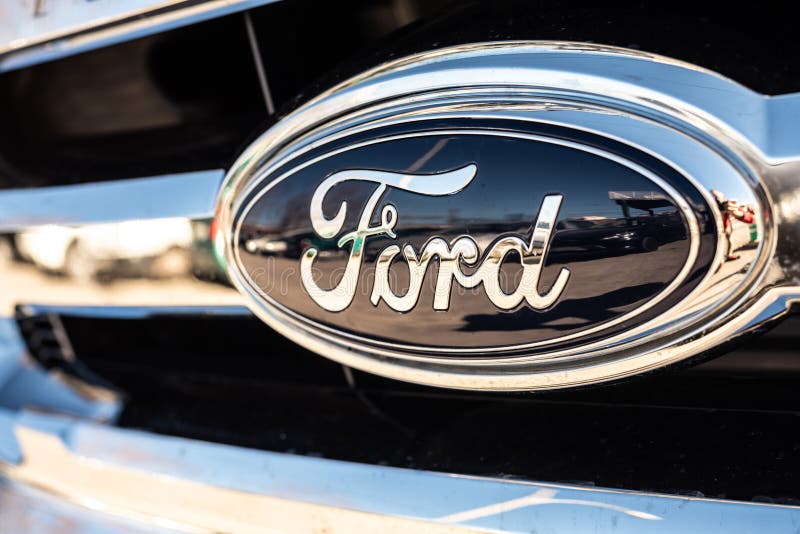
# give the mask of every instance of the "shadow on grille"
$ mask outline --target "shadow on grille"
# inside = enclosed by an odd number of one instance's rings
[[[379,464],[482,475],[518,477],[537,480],[797,504],[796,472],[800,467],[799,403],[796,393],[800,377],[800,361],[796,353],[798,317],[793,317],[770,333],[721,358],[694,368],[674,370],[636,378],[621,384],[570,391],[529,394],[471,394],[408,385],[344,369],[337,364],[307,352],[248,316],[207,318],[178,316],[126,320],[60,316],[77,358],[87,369],[121,389],[129,400],[120,422],[123,426],[262,449]],[[52,323],[30,315],[21,319],[28,343],[52,364],[53,356]]]

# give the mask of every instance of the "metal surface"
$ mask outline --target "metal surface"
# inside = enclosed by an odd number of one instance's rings
[[[166,176],[56,187],[0,191],[0,241],[9,245],[8,255],[2,259],[6,277],[2,284],[1,313],[11,316],[14,306],[28,304],[53,304],[86,306],[155,305],[236,305],[242,301],[225,283],[210,240],[210,232],[216,196],[223,174],[219,169]]]
[[[126,317],[165,314],[243,314],[241,297],[226,284],[209,239],[216,194],[224,172],[212,171],[88,184],[0,192],[0,244],[6,245],[1,261],[3,276],[0,286],[0,405],[10,409],[31,408],[112,422],[121,409],[122,400],[114,391],[88,383],[62,369],[44,369],[30,356],[15,319],[16,308],[24,315],[41,312],[54,319],[55,337],[68,360],[72,358],[68,333],[59,328],[58,315],[68,306],[90,316]],[[32,305],[36,303],[50,305],[44,309]]]
[[[785,199],[796,196],[800,181],[790,170],[800,158],[800,147],[791,128],[770,123],[772,105],[787,106],[786,101],[765,98],[713,73],[649,54],[592,45],[520,42],[467,45],[420,54],[378,67],[325,92],[274,126],[246,150],[225,179],[218,218],[226,246],[230,277],[247,297],[254,312],[278,331],[310,349],[351,366],[393,378],[453,388],[513,390],[572,386],[627,376],[692,357],[786,313],[786,307],[800,295],[797,284],[796,211]],[[383,135],[392,128],[425,123],[451,124],[458,120],[515,121],[598,136],[653,156],[689,182],[699,198],[682,191],[677,200],[693,206],[707,205],[703,228],[717,237],[713,258],[691,276],[700,283],[655,316],[622,332],[604,330],[606,324],[544,342],[472,349],[438,343],[422,348],[414,339],[438,339],[442,315],[429,318],[430,333],[380,334],[352,317],[344,301],[330,304],[339,313],[321,316],[264,292],[263,287],[282,288],[287,269],[270,270],[254,260],[244,264],[239,257],[241,225],[259,196],[299,170],[312,169],[315,162],[358,145],[348,139]],[[750,230],[756,237],[748,248],[735,244],[735,234]],[[678,294],[682,286],[678,275],[665,294]],[[636,199],[636,195],[609,191],[606,198]],[[385,218],[403,217],[403,210],[386,207]],[[384,314],[386,325],[399,324],[402,318]],[[281,238],[273,223],[269,231]],[[302,298],[290,290],[286,297]]]
[[[0,72],[14,70],[188,25],[274,2],[276,0],[74,0],[66,1],[10,0],[0,5]]]
[[[465,388],[523,389],[585,383],[642,371],[702,352],[781,315],[796,298],[798,217],[797,146],[783,117],[798,109],[791,96],[767,99],[706,71],[645,54],[571,44],[516,44],[454,48],[376,71],[357,84],[338,87],[279,124],[245,153],[252,167],[237,165],[237,174],[269,160],[270,147],[280,136],[308,132],[299,139],[310,149],[315,141],[336,137],[342,128],[365,131],[402,120],[450,120],[467,115],[473,120],[497,117],[498,111],[480,105],[496,90],[482,82],[484,63],[508,67],[492,69],[494,77],[520,79],[535,89],[528,95],[500,93],[514,105],[501,114],[507,120],[579,127],[588,135],[595,132],[659,157],[699,184],[709,205],[717,205],[709,190],[717,190],[756,209],[757,247],[738,251],[740,257],[708,275],[691,298],[658,319],[662,337],[648,342],[650,322],[596,343],[593,360],[570,367],[575,358],[585,356],[587,346],[567,348],[542,359],[543,365],[557,364],[533,380],[523,353],[503,361],[502,374],[481,374],[480,367],[493,359],[476,353],[461,361],[448,357],[447,369],[415,368],[422,355],[405,352],[397,362],[391,344],[376,343],[377,352],[390,358],[379,361],[331,342],[327,330],[310,342],[314,349],[354,366],[402,379]],[[0,285],[4,315],[11,316],[16,305],[77,306],[102,316],[106,307],[242,306],[243,298],[225,283],[222,233],[212,234],[213,199],[219,187],[220,170],[177,176],[29,190],[0,192],[0,225],[4,230],[6,275]],[[384,98],[389,94],[452,83],[447,73],[450,65],[478,86],[464,94],[456,87],[430,101],[415,96],[376,111],[369,106],[325,128],[308,130],[335,110]],[[309,344],[302,326],[269,319],[272,325],[295,340]],[[604,201],[637,201],[637,191],[612,191]],[[567,99],[570,84],[583,83],[579,101]],[[438,321],[420,322],[435,338],[442,332]],[[238,195],[232,180],[223,189],[225,202]],[[643,73],[633,86],[624,75],[633,68]],[[259,251],[275,245],[253,239],[247,246]],[[739,224],[732,236],[734,242],[750,230]],[[731,101],[724,106],[713,96],[721,92]],[[586,90],[604,96],[589,104]],[[729,114],[737,106],[756,115]],[[279,154],[298,155],[293,145]],[[552,103],[528,105],[530,98]],[[569,284],[581,282],[573,272]],[[668,115],[675,124],[662,123]],[[570,67],[561,71],[567,57]],[[725,253],[720,243],[716,255]],[[770,252],[779,261],[770,263]],[[461,351],[452,346],[445,353]]]
[[[253,57],[254,63],[258,77],[261,90],[264,100],[267,113],[271,115],[275,113],[275,106],[273,100],[260,50],[256,33],[249,11],[244,11],[244,18],[247,35]]]
[[[323,530],[327,532],[379,531],[456,532],[465,530],[504,532],[560,532],[567,526],[572,531],[615,532],[663,532],[692,531],[733,533],[759,531],[792,532],[800,518],[799,508],[587,488],[416,471],[265,452],[103,427],[50,416],[3,413],[1,450],[19,448],[21,458],[5,464],[2,472],[14,481],[4,487],[13,495],[27,495],[43,506],[48,502],[44,495],[59,495],[84,512],[70,512],[77,526],[84,527],[102,518],[108,525],[121,519],[165,529],[197,532],[304,531]],[[49,508],[56,517],[63,512]],[[37,488],[33,494],[26,487]]]
[[[221,169],[172,175],[86,184],[29,189],[0,191],[0,232],[9,233],[47,225],[79,226],[91,224],[169,218],[207,219],[213,216],[216,194],[225,173]]]
[[[48,372],[31,359],[20,335],[18,326],[13,318],[0,317],[0,406],[8,410],[33,409],[107,422],[114,421],[122,408],[121,399],[112,392],[77,381],[61,372]],[[4,460],[15,457],[19,453],[13,447],[9,449],[0,441],[0,447],[3,451]]]
[[[0,249],[4,275],[0,283],[0,423],[0,463],[4,478],[0,492],[0,528],[47,531],[64,526],[88,530],[244,531],[248,530],[403,531],[551,531],[574,530],[650,532],[699,531],[718,532],[793,531],[800,519],[798,508],[431,473],[256,451],[98,426],[74,418],[113,421],[121,408],[121,398],[37,366],[28,355],[13,314],[16,308],[46,315],[70,314],[91,317],[156,317],[162,314],[243,314],[242,297],[225,282],[222,233],[213,233],[214,201],[220,186],[221,170],[185,175],[0,193]],[[741,260],[730,262],[704,280],[695,300],[665,318],[659,344],[638,343],[628,354],[618,345],[610,348],[627,359],[604,364],[601,375],[614,377],[649,369],[719,345],[783,315],[799,294],[798,236],[800,232],[800,141],[796,133],[800,94],[768,99],[701,69],[636,52],[565,43],[533,45],[543,62],[530,64],[527,51],[503,66],[504,46],[480,48],[487,62],[474,69],[467,62],[473,47],[434,52],[422,63],[403,61],[367,75],[359,84],[343,86],[308,105],[314,113],[294,115],[247,152],[258,165],[270,157],[273,139],[310,133],[309,142],[335,132],[312,130],[330,113],[393,97],[397,88],[430,91],[452,83],[470,85],[474,95],[495,90],[487,82],[524,81],[548,105],[508,110],[508,119],[576,126],[605,134],[667,159],[708,193],[712,188],[758,208],[758,248],[741,251]],[[457,373],[417,369],[414,358],[384,364],[334,346],[322,336],[312,346],[346,363],[397,378],[468,388],[524,389],[591,382],[599,377],[597,366],[560,372],[564,378],[534,382],[511,361],[506,376],[475,373],[483,362],[476,358]],[[133,23],[62,41],[51,51],[37,47],[0,59],[3,68],[13,68],[169,27],[144,18],[142,27]],[[466,112],[475,120],[495,113],[454,90],[431,104],[424,117],[448,120]],[[341,127],[351,128],[363,120],[390,123],[382,113],[344,118]],[[405,211],[378,210],[381,228],[390,228]],[[605,200],[638,200],[640,191],[619,191]],[[388,112],[413,112],[417,103],[410,97]],[[274,323],[283,333],[302,342],[297,329]],[[644,340],[650,327],[641,326],[626,333]],[[275,244],[253,240],[253,250],[275,250]],[[237,195],[229,181],[222,200]],[[236,10],[255,1],[223,4]],[[440,267],[440,272],[455,273],[455,264]],[[463,259],[473,248],[465,241]],[[26,413],[28,408],[52,414]]]
[[[158,534],[181,531],[173,529],[160,527],[151,523],[110,516],[101,511],[93,510],[89,511],[85,508],[65,500],[59,496],[25,485],[2,479],[0,483],[0,529],[4,532],[23,532],[31,534],[50,534],[56,532],[96,534],[121,533],[132,534]]]

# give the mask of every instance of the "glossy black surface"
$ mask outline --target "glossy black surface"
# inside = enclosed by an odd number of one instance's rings
[[[267,116],[241,18],[226,17],[6,73],[0,74],[0,188],[53,185],[139,177],[224,167],[249,135]]]
[[[640,166],[692,202],[702,233],[697,261],[684,283],[651,310],[614,327],[627,328],[666,309],[690,290],[707,270],[715,245],[704,202],[683,177],[667,166],[628,147],[598,137],[562,129],[513,122],[452,120],[424,125],[404,126],[360,136],[359,143],[390,135],[402,137],[352,149],[356,139],[348,139],[309,154],[266,177],[253,196],[286,171],[289,176],[272,184],[243,216],[238,252],[247,275],[269,300],[312,321],[374,340],[441,347],[500,347],[553,339],[607,323],[637,309],[658,296],[688,262],[690,244],[687,222],[665,190],[647,176],[610,157],[617,157]],[[386,246],[411,244],[417,252],[435,235],[449,241],[466,234],[478,242],[482,259],[494,241],[509,234],[529,239],[543,199],[548,193],[564,196],[538,288],[545,293],[563,267],[570,269],[570,279],[561,297],[547,310],[533,310],[524,303],[512,311],[493,306],[482,286],[467,291],[454,281],[448,311],[435,311],[432,305],[438,262],[429,265],[417,305],[406,313],[396,312],[382,301],[376,306],[370,302],[376,257]],[[337,248],[337,239],[356,228],[361,210],[377,186],[370,182],[350,182],[333,187],[322,205],[326,216],[332,217],[343,199],[350,206],[343,228],[333,239],[322,239],[311,226],[309,207],[311,196],[322,180],[336,171],[359,168],[427,174],[458,168],[472,162],[478,166],[477,176],[463,191],[445,196],[427,196],[389,188],[378,203],[371,224],[378,224],[382,205],[391,204],[397,208],[396,240],[384,235],[367,237],[359,282],[352,305],[335,314],[324,309],[310,298],[300,279],[300,257],[310,246],[322,251],[316,260],[321,288],[335,287],[341,278],[352,245]],[[500,275],[502,289],[509,294],[517,287],[521,269],[519,254],[507,255]],[[394,293],[405,294],[410,273],[405,260],[395,259],[390,270]],[[442,133],[441,129],[468,128],[488,134]],[[512,132],[543,135],[548,141],[511,137]],[[314,158],[319,160],[298,170],[291,168]],[[409,138],[413,128],[424,135]],[[583,149],[559,143],[577,142]]]
[[[355,380],[348,382],[342,366],[298,347],[254,317],[168,317],[123,320],[60,316],[79,359],[123,390],[128,400],[119,424],[127,427],[242,446],[358,462],[476,475],[517,477],[525,479],[791,504],[800,502],[796,474],[800,466],[800,403],[796,393],[800,378],[797,348],[800,317],[793,317],[763,337],[754,338],[734,352],[695,367],[664,370],[608,386],[527,394],[478,394],[422,387],[352,371]]]

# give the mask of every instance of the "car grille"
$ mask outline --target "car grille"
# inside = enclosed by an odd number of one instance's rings
[[[216,196],[226,170],[248,141],[301,102],[344,77],[378,61],[365,50],[384,50],[386,36],[414,20],[418,31],[434,7],[412,2],[314,4],[312,18],[307,3],[270,4],[0,74],[0,107],[0,315],[9,350],[23,370],[8,370],[18,383],[0,393],[2,404],[113,422],[120,427],[264,450],[390,466],[784,504],[800,503],[795,474],[800,468],[800,435],[797,431],[800,355],[797,350],[799,317],[793,316],[776,329],[720,357],[691,368],[669,370],[602,387],[532,394],[488,394],[452,392],[394,382],[349,369],[302,349],[256,320],[230,285],[213,234]],[[40,391],[52,386],[76,396],[67,402]],[[59,379],[55,382],[21,378],[31,373]]]

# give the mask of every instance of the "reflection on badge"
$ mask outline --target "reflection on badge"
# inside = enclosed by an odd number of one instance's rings
[[[669,81],[701,76],[723,85],[731,82],[664,59],[606,48],[507,43],[463,46],[408,58],[370,71],[327,92],[283,119],[246,150],[225,181],[218,214],[231,278],[260,318],[298,343],[345,364],[390,377],[432,385],[470,389],[526,390],[587,384],[631,375],[698,355],[755,325],[746,311],[754,310],[776,240],[768,197],[740,144],[728,150],[725,122],[713,123],[716,144],[704,142],[690,105],[681,103],[681,88]],[[597,56],[620,67],[606,72],[653,71],[663,75],[642,78],[641,87],[597,71]],[[652,99],[654,91],[673,104],[669,108]]]

